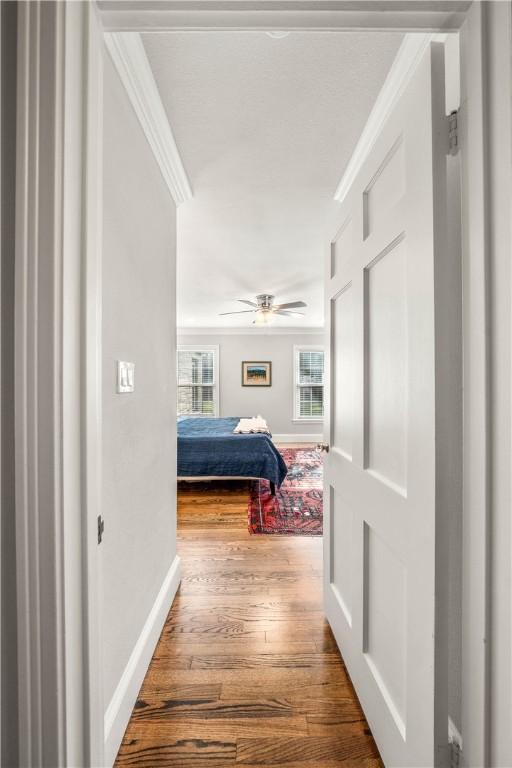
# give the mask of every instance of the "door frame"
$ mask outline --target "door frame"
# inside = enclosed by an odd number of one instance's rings
[[[20,765],[103,765],[101,679],[96,514],[101,505],[101,223],[102,69],[98,48],[100,24],[94,3],[18,2],[18,39],[16,196],[15,343],[16,530],[18,641],[19,735]]]
[[[20,396],[16,406],[19,618],[20,736],[25,762],[103,766],[103,713],[100,649],[99,559],[96,537],[96,518],[101,506],[101,211],[102,73],[99,41],[104,31],[289,30],[461,31],[462,71],[469,96],[461,108],[461,145],[463,170],[464,418],[463,660],[463,727],[465,763],[482,766],[489,765],[489,685],[491,494],[490,229],[491,204],[487,199],[489,164],[488,132],[492,118],[487,101],[489,43],[485,4],[449,2],[418,4],[413,0],[392,4],[392,13],[363,0],[355,12],[353,3],[334,0],[318,11],[318,0],[293,1],[286,11],[278,0],[254,0],[250,10],[237,10],[235,2],[190,0],[190,10],[183,11],[183,2],[169,0],[154,10],[143,2],[45,3],[38,0],[19,10],[18,128],[22,137],[17,162],[16,382]],[[36,271],[30,256],[38,245],[48,253]],[[47,141],[57,149],[51,157],[39,155],[36,148]],[[45,314],[50,334],[37,333],[37,321]],[[37,377],[39,360],[52,360],[53,366]],[[41,646],[55,662],[42,664]],[[57,691],[50,707],[42,692]],[[34,83],[45,89],[43,101]],[[51,413],[51,430],[44,430]]]

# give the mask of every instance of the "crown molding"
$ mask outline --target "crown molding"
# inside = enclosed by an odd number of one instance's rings
[[[291,328],[287,327],[281,328],[274,327],[268,328],[260,328],[220,327],[216,328],[210,327],[206,328],[192,327],[177,327],[177,336],[243,336],[266,335],[296,336],[301,335],[323,335],[326,328],[322,327]]]
[[[385,2],[372,0],[97,0],[104,28],[113,31],[213,31],[244,31],[248,30],[293,31],[371,30],[420,31],[459,30],[465,19],[465,14],[471,3],[467,0],[389,0]]]
[[[440,37],[432,34],[406,34],[403,40],[353,153],[335,192],[334,199],[341,204],[344,199],[372,148],[382,128],[405,89],[425,51],[431,42]]]
[[[177,206],[193,197],[192,190],[177,147],[140,35],[135,32],[120,32],[118,33],[104,33],[105,43],[145,134],[169,190]]]

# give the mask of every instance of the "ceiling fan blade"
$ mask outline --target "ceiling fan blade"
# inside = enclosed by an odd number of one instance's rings
[[[302,307],[306,307],[307,305],[305,302],[301,301],[297,301],[293,302],[290,302],[274,306],[274,309],[288,309]]]
[[[274,314],[281,315],[297,317],[303,317],[305,313],[291,311],[281,310],[274,310]]]
[[[224,315],[228,315],[246,313],[253,313],[257,311],[254,309],[250,310],[246,310],[231,312],[219,313],[219,316]]]
[[[241,302],[253,307],[257,308],[258,306],[258,304],[249,300],[237,299],[237,301]]]

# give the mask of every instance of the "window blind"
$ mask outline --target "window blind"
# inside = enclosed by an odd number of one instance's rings
[[[200,415],[215,416],[215,363],[213,350],[178,350],[177,357],[177,386],[178,396],[177,410],[179,415]]]
[[[320,350],[313,350],[299,349],[296,353],[296,417],[306,419],[322,419],[324,414],[324,352]]]

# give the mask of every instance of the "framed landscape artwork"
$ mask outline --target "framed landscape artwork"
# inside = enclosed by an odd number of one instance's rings
[[[264,386],[268,387],[271,386],[271,369],[272,365],[270,361],[242,361],[242,386],[255,386],[259,387]]]

